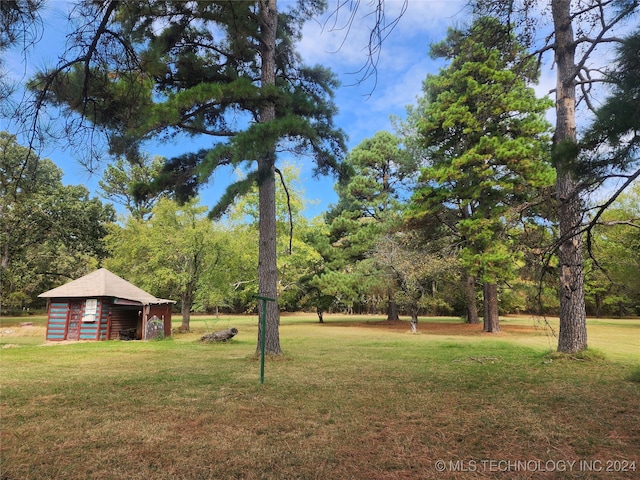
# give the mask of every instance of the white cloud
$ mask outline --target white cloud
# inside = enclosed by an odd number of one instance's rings
[[[351,13],[346,6],[336,12],[334,3],[330,2],[329,12],[323,17],[307,23],[303,31],[303,39],[298,46],[299,51],[308,62],[312,63],[316,62],[334,65],[339,73],[357,70],[366,62],[371,29],[374,23],[373,6],[368,2],[362,2],[350,25],[349,20]],[[423,48],[422,54],[426,54],[429,43],[443,37],[447,27],[463,18],[459,14],[466,4],[466,0],[409,0],[406,10],[388,36],[384,40],[381,58],[392,60],[399,54],[403,57],[408,55],[401,50],[414,51],[414,41],[419,38]],[[385,0],[385,19],[388,24],[395,21],[402,12],[404,0]]]
[[[312,64],[319,63],[329,67],[337,74],[343,86],[337,91],[336,100],[341,112],[337,119],[348,132],[352,146],[379,130],[391,128],[390,115],[404,116],[406,105],[415,104],[416,97],[422,94],[422,83],[428,72],[437,73],[437,63],[428,56],[430,43],[445,39],[447,28],[455,25],[459,26],[465,22],[465,0],[409,0],[406,10],[394,28],[384,40],[376,66],[376,74],[362,81],[363,72],[359,70],[367,65],[370,30],[373,20],[371,3],[363,1],[349,30],[344,28],[350,13],[345,7],[336,14],[331,10],[325,18],[310,22],[305,25],[303,39],[297,47],[304,61]],[[403,0],[385,0],[385,18],[388,23],[398,19],[404,4]],[[333,2],[329,2],[330,9],[336,6]]]

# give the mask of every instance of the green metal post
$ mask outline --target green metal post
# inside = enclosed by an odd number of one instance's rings
[[[262,301],[262,307],[261,330],[262,333],[261,338],[261,356],[260,379],[260,383],[263,384],[264,382],[264,373],[265,353],[266,331],[266,307],[267,301],[274,301],[275,303],[276,299],[268,297],[258,296],[254,296]]]

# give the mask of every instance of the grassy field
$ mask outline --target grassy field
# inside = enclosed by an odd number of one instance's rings
[[[259,361],[255,359],[257,317],[196,318],[192,322],[193,332],[154,342],[86,342],[44,346],[44,319],[35,317],[33,326],[19,327],[20,319],[4,318],[0,326],[1,410],[1,480],[56,479],[277,479],[639,478],[640,468],[640,320],[589,320],[590,351],[580,356],[554,355],[556,342],[545,322],[531,318],[503,318],[501,334],[483,334],[478,327],[461,324],[459,319],[421,319],[419,335],[410,335],[408,322],[389,324],[376,317],[329,317],[320,325],[313,316],[294,315],[281,318],[281,343],[286,355],[267,361],[265,385],[259,383]],[[227,344],[201,344],[198,340],[203,333],[238,327],[240,334]],[[557,330],[557,320],[548,323]]]

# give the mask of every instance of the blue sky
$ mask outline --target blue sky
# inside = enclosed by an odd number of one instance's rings
[[[345,40],[345,30],[336,28],[345,23],[347,11],[342,11],[335,24],[319,19],[307,23],[304,30],[304,38],[297,47],[305,62],[312,65],[319,64],[329,67],[339,76],[342,86],[335,92],[339,113],[334,120],[349,136],[348,146],[352,148],[381,130],[392,130],[390,115],[404,118],[406,106],[414,103],[421,94],[421,86],[428,73],[437,73],[438,65],[428,56],[429,44],[444,39],[448,27],[465,25],[468,19],[465,9],[466,0],[410,0],[406,11],[394,30],[385,41],[377,66],[378,75],[360,84],[356,84],[359,77],[357,73],[366,61],[366,50],[369,32],[367,25],[368,1],[363,0],[357,17]],[[64,40],[68,27],[66,20],[67,1],[50,0],[43,16],[45,30],[43,38],[25,59],[19,52],[11,52],[5,59],[5,67],[18,79],[27,78],[38,68],[55,65],[58,57],[64,50]],[[334,178],[313,179],[311,159],[292,159],[301,169],[301,179],[306,198],[311,201],[306,216],[314,216],[326,210],[337,198],[333,189]],[[64,172],[64,182],[70,184],[84,184],[97,196],[97,184],[101,174],[91,174],[78,163],[71,151],[65,150],[63,143],[49,147],[41,153],[41,157],[51,158]],[[192,139],[175,143],[160,143],[147,146],[148,154],[168,157],[205,147],[207,143],[194,145]],[[235,174],[231,170],[222,170],[201,193],[202,204],[213,205]],[[385,0],[387,19],[391,20],[398,15],[403,5],[403,0]],[[541,80],[540,92],[547,93],[555,81],[549,68]],[[0,120],[0,128],[12,131],[11,126]],[[278,0],[280,8],[286,7],[287,0]],[[332,7],[337,0],[328,0]]]

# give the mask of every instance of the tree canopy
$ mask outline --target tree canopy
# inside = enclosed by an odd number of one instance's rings
[[[587,118],[595,109],[598,85],[605,81],[607,56],[601,53],[622,40],[620,33],[637,12],[639,5],[637,0],[610,1],[556,0],[548,2],[547,15],[542,15],[537,3],[524,0],[491,0],[472,2],[475,12],[483,15],[492,14],[514,31],[523,44],[531,48],[533,56],[542,60],[548,52],[554,56],[548,64],[553,66],[556,79],[555,129],[552,139],[552,158],[556,174],[556,213],[558,232],[556,247],[558,255],[560,322],[558,350],[565,353],[574,353],[587,348],[587,340],[584,275],[583,233],[586,213],[584,198],[594,184],[592,178],[583,178],[578,167],[581,150],[577,120],[578,114]]]
[[[622,184],[601,208],[596,219],[612,201],[640,176],[640,103],[640,29],[626,37],[617,49],[617,57],[607,77],[611,87],[609,94],[603,103],[595,112],[595,116],[584,136],[582,144],[585,151],[581,156],[581,161],[578,166],[580,173],[599,185],[615,178],[622,180]]]
[[[493,286],[512,277],[518,254],[513,228],[519,222],[533,215],[532,205],[539,201],[545,187],[552,185],[554,177],[548,153],[549,127],[543,115],[551,105],[548,100],[537,98],[531,85],[538,77],[537,65],[508,29],[493,18],[484,17],[475,21],[468,31],[451,30],[445,41],[432,47],[432,56],[447,58],[451,63],[437,75],[429,75],[424,84],[426,107],[417,121],[417,135],[425,150],[429,165],[421,171],[419,188],[414,192],[410,216],[415,219],[434,215],[448,221],[462,241],[461,257],[463,265],[469,273],[489,286]],[[490,331],[497,329],[497,299],[491,316],[485,313],[485,323],[493,316],[492,325],[484,324]],[[445,215],[442,211],[451,211],[454,215]],[[485,306],[490,300],[485,294]]]
[[[81,135],[105,134],[110,161],[101,184],[103,197],[127,209],[119,224],[108,225],[114,216],[81,186],[62,186],[62,172],[8,135],[3,171],[2,228],[3,304],[23,305],[48,283],[76,276],[104,262],[128,279],[180,301],[186,322],[191,311],[256,312],[255,295],[278,298],[279,304],[269,303],[267,329],[257,339],[266,336],[268,353],[280,353],[277,311],[316,307],[321,321],[324,311],[381,312],[411,314],[463,314],[477,324],[480,284],[484,285],[485,330],[497,330],[497,312],[561,313],[560,351],[576,351],[586,347],[585,313],[624,314],[636,312],[637,286],[634,279],[637,212],[632,208],[636,195],[617,197],[638,178],[638,31],[623,39],[614,28],[637,9],[637,1],[553,1],[548,19],[538,17],[530,1],[494,0],[477,3],[479,15],[468,27],[450,30],[444,41],[432,45],[431,56],[443,68],[426,78],[421,96],[395,134],[381,131],[357,144],[344,158],[344,134],[334,125],[336,76],[323,67],[306,65],[295,50],[305,21],[323,10],[325,2],[284,2],[278,10],[275,0],[191,2],[95,2],[87,0],[73,3],[78,24],[57,67],[37,75],[29,84],[38,101],[63,109],[70,140],[97,157],[96,143]],[[304,197],[286,161],[291,157],[308,171],[302,161],[310,161],[315,173],[339,172],[338,200],[322,218],[308,219],[302,213]],[[553,51],[558,74],[555,136],[544,117],[553,102],[537,98],[532,88],[540,73],[540,59]],[[239,172],[216,206],[203,207],[195,198],[224,164]],[[596,47],[620,45],[610,70],[590,68]],[[145,152],[165,140],[181,147],[165,159]],[[588,191],[603,184],[614,193],[599,203],[588,200]],[[575,118],[593,107],[595,119],[578,126]],[[1,14],[36,3],[8,2]],[[581,245],[585,237],[591,257],[583,261]],[[546,34],[527,38],[534,24]],[[102,238],[107,230],[111,234],[106,252]],[[559,281],[543,274],[560,271]],[[556,198],[548,195],[555,180]]]
[[[144,154],[137,162],[132,163],[121,157],[117,158],[114,163],[107,165],[102,178],[98,183],[103,197],[117,204],[124,206],[131,215],[142,220],[149,217],[155,204],[166,192],[150,190],[149,186],[161,171],[164,164],[164,157],[158,157],[150,158]]]
[[[325,7],[322,3],[292,5],[286,13],[278,11],[275,0],[261,0],[246,2],[111,2],[102,6],[89,1],[81,3],[87,19],[102,19],[95,28],[87,28],[88,39],[84,39],[81,30],[76,42],[83,54],[53,71],[45,72],[33,82],[32,87],[42,92],[42,98],[82,116],[107,133],[111,153],[123,155],[129,159],[138,157],[140,142],[161,135],[183,135],[212,137],[211,147],[170,158],[156,184],[158,189],[171,188],[181,202],[192,196],[220,165],[251,164],[248,176],[229,187],[211,214],[217,217],[257,182],[260,188],[260,244],[258,279],[261,296],[275,298],[277,293],[275,202],[275,164],[279,150],[312,155],[317,173],[327,173],[337,169],[344,146],[343,133],[334,126],[332,92],[337,83],[332,73],[321,66],[309,67],[303,64],[294,47],[304,21]],[[270,302],[267,326],[267,351],[280,354],[277,305]]]
[[[102,241],[107,233],[107,225],[114,220],[115,211],[110,205],[103,205],[98,198],[91,198],[88,189],[81,185],[62,185],[62,172],[51,160],[39,158],[33,151],[18,144],[14,136],[0,131],[0,238],[1,259],[0,266],[3,304],[9,300],[13,308],[29,302],[31,298],[61,281],[72,279],[86,273],[108,254]]]
[[[399,224],[401,217],[402,200],[408,196],[412,181],[415,177],[416,162],[402,146],[400,138],[386,131],[376,132],[372,138],[364,140],[349,153],[344,164],[351,172],[348,178],[335,186],[339,201],[326,214],[329,231],[329,240],[333,248],[329,253],[327,269],[316,282],[327,295],[331,295],[353,308],[364,298],[368,298],[369,308],[384,298],[388,299],[389,306],[388,317],[392,320],[398,320],[398,312],[393,298],[397,285],[393,274],[375,261],[374,254],[376,244],[385,234]]]
[[[190,313],[195,303],[200,301],[201,307],[221,301],[229,292],[231,283],[230,254],[231,243],[228,232],[214,226],[206,216],[206,207],[200,206],[193,200],[181,206],[174,201],[165,198],[159,200],[152,210],[150,220],[146,221],[130,215],[123,228],[115,225],[107,239],[111,257],[106,263],[107,267],[115,273],[124,276],[137,285],[169,298],[179,297],[182,314],[182,328],[188,332],[190,326]]]

